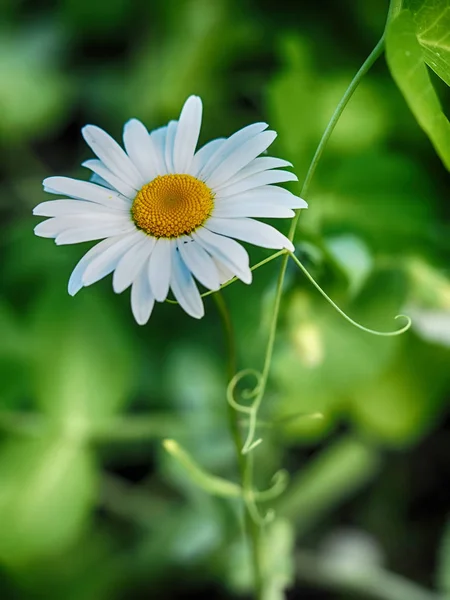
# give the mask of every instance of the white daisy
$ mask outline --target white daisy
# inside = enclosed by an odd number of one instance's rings
[[[90,124],[82,129],[83,136],[97,157],[82,164],[93,172],[91,183],[64,177],[50,177],[44,180],[44,190],[66,198],[40,203],[33,211],[34,215],[50,217],[35,227],[36,236],[55,238],[56,244],[71,244],[103,239],[83,256],[70,277],[68,291],[72,295],[113,272],[113,290],[119,294],[131,285],[131,304],[134,317],[139,324],[145,324],[150,316],[155,302],[165,302],[170,290],[183,309],[192,317],[201,318],[204,314],[203,303],[194,278],[209,290],[218,290],[220,285],[234,276],[249,284],[252,278],[248,255],[244,247],[232,238],[267,248],[293,250],[292,243],[275,228],[251,217],[294,217],[293,209],[307,208],[306,202],[274,184],[298,179],[294,174],[279,169],[293,165],[279,158],[259,157],[275,139],[277,133],[267,130],[268,124],[258,123],[245,127],[229,137],[213,140],[196,151],[202,116],[202,103],[198,96],[190,96],[184,105],[179,119],[150,133],[140,121],[132,119],[126,123],[123,134],[124,150],[103,130]]]

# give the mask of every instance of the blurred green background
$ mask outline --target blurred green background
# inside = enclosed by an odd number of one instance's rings
[[[1,297],[0,315],[0,598],[86,600],[145,598],[232,598],[249,594],[250,578],[237,505],[207,496],[188,480],[161,448],[161,439],[175,437],[207,470],[235,480],[235,461],[226,423],[226,355],[219,319],[212,299],[206,299],[207,316],[198,323],[175,306],[158,304],[146,328],[133,323],[127,292],[116,297],[109,278],[69,299],[66,289],[71,270],[89,245],[59,247],[33,235],[32,207],[49,197],[40,190],[43,177],[59,174],[88,179],[79,162],[91,156],[79,133],[84,123],[96,123],[119,139],[124,121],[135,116],[152,129],[175,117],[189,93],[201,94],[205,104],[201,143],[262,119],[280,133],[270,153],[291,160],[301,182],[326,123],[352,77],[382,33],[388,2],[253,0],[5,0],[0,6]],[[398,338],[375,338],[353,328],[332,310],[292,264],[289,268],[270,383],[262,411],[264,443],[255,451],[258,485],[265,488],[280,465],[291,472],[291,485],[275,505],[277,519],[267,533],[266,559],[271,578],[270,600],[283,598],[286,584],[291,599],[383,598],[421,600],[419,587],[450,592],[450,532],[444,537],[450,502],[449,370],[450,314],[448,175],[407,108],[382,58],[359,87],[338,125],[317,171],[297,233],[297,253],[320,283],[343,309],[370,328],[395,329],[394,315],[404,311],[414,319],[413,330]],[[237,282],[225,290],[236,332],[240,367],[261,368],[279,260],[256,271],[252,287]],[[252,263],[269,255],[269,251],[250,248]],[[449,90],[436,83],[444,106],[449,106]],[[322,420],[298,418],[299,413],[324,412]]]

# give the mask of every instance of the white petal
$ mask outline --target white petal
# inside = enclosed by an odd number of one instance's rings
[[[168,295],[171,272],[171,246],[177,244],[171,240],[164,238],[158,238],[156,242],[149,260],[148,275],[152,292],[156,300],[160,302],[164,301]]]
[[[285,167],[292,167],[291,163],[282,159],[270,157],[257,157],[245,167],[241,169],[231,178],[226,182],[226,186],[234,184],[243,179],[251,175],[271,169]],[[220,185],[218,189],[222,189]]]
[[[58,225],[55,218],[46,220],[40,223],[34,227],[34,234],[40,237],[48,238],[52,238],[56,237],[61,230]],[[69,228],[69,226],[66,227]]]
[[[255,188],[261,187],[265,185],[290,181],[297,181],[298,179],[296,175],[288,171],[276,170],[268,170],[250,176],[236,183],[222,187],[216,194],[221,197],[226,197],[242,193]]]
[[[38,224],[34,229],[34,233],[40,237],[55,238],[61,233],[70,229],[77,228],[81,229],[85,227],[100,226],[106,222],[108,225],[112,222],[115,224],[124,222],[128,220],[126,216],[120,214],[118,219],[114,217],[108,212],[105,216],[97,213],[86,214],[66,215],[50,218]]]
[[[93,183],[104,187],[109,189],[113,189],[113,187],[105,180],[101,177],[99,176],[95,173],[93,173],[90,178],[89,181]]]
[[[303,200],[281,188],[273,186],[263,186],[233,196],[223,198],[217,197],[214,203],[214,208],[212,212],[212,217],[240,217],[244,216],[253,217],[269,217],[278,218],[293,217],[294,214],[291,209],[296,208],[307,208],[307,203]]]
[[[198,319],[204,317],[204,309],[202,299],[192,276],[188,268],[181,257],[175,243],[172,248],[172,271],[170,285],[176,299],[184,310],[191,316]]]
[[[131,203],[119,195],[118,192],[108,189],[90,182],[82,181],[66,177],[61,177],[58,176],[46,178],[43,182],[45,191],[56,194],[66,195],[77,199],[84,200],[100,204],[108,208],[108,207],[126,210],[130,208]]]
[[[203,227],[191,234],[194,240],[196,241],[218,261],[245,283],[250,283],[252,279],[252,275],[249,266],[249,258],[245,249],[237,242],[226,237],[218,235]]]
[[[191,238],[187,236],[177,239],[177,245],[181,256],[184,262],[199,282],[203,284],[207,288],[211,290],[217,290],[220,286],[220,279],[215,262],[205,249]]]
[[[138,119],[131,119],[125,124],[123,134],[124,146],[130,158],[146,182],[150,182],[157,176],[164,172],[164,165],[161,159],[160,151],[158,152],[150,135],[146,127]]]
[[[82,135],[87,143],[98,157],[110,171],[120,177],[134,188],[139,189],[146,183],[135,166],[120,145],[109,135],[105,131],[98,127],[93,125],[87,125],[82,130]]]
[[[227,202],[225,198],[221,203],[216,204],[212,212],[212,217],[223,218],[249,217],[270,218],[291,218],[295,216],[295,212],[291,209],[282,205],[278,205],[270,202],[263,202],[258,199],[245,201],[238,199]]]
[[[147,323],[150,317],[155,301],[149,283],[147,273],[147,266],[145,263],[132,285],[131,292],[131,305],[133,314],[136,321],[139,325],[143,325]]]
[[[180,116],[175,139],[173,151],[173,167],[175,172],[180,173],[188,173],[191,166],[199,136],[202,118],[202,104],[201,99],[197,96],[190,96],[185,103],[182,109]]]
[[[227,268],[224,264],[213,258],[214,262],[216,265],[219,274],[220,284],[222,285],[227,282],[234,277],[235,277],[234,272]]]
[[[44,237],[56,237],[62,232],[71,229],[81,229],[90,227],[115,226],[122,226],[127,225],[131,222],[128,215],[121,213],[112,214],[108,211],[106,214],[96,213],[92,213],[69,215],[65,215],[51,218],[38,224],[35,228],[35,234]]]
[[[228,202],[243,201],[260,201],[266,203],[271,203],[293,209],[305,208],[309,207],[306,201],[302,199],[283,188],[271,185],[266,185],[261,187],[252,189],[237,195],[224,198],[217,196],[215,200],[217,205]]]
[[[163,126],[151,132],[150,137],[153,144],[156,152],[159,158],[159,167],[160,175],[168,174],[165,158],[166,137],[167,135],[168,126]]]
[[[153,249],[156,239],[147,235],[143,232],[139,232],[141,237],[140,241],[126,252],[119,261],[115,269],[113,277],[113,288],[116,293],[121,293],[133,283],[143,266],[147,261]]]
[[[96,214],[105,216],[116,213],[127,215],[129,214],[129,210],[118,210],[104,207],[104,206],[92,202],[80,200],[58,199],[59,200],[46,201],[36,206],[33,210],[33,215],[51,217],[56,217],[68,215],[85,214]]]
[[[120,259],[129,248],[134,246],[139,240],[136,231],[132,234],[121,236],[112,244],[103,251],[93,258],[89,262],[81,276],[82,286],[89,286],[105,277],[115,269]]]
[[[204,181],[209,178],[213,171],[231,154],[241,147],[244,143],[253,138],[263,131],[269,126],[265,123],[256,123],[243,128],[225,140],[225,142],[217,148],[207,161],[204,166],[199,172],[198,177]],[[242,163],[241,167],[247,166]]]
[[[167,127],[166,139],[165,148],[165,161],[168,174],[174,172],[173,156],[175,138],[177,130],[177,121],[170,121]]]
[[[261,222],[246,218],[209,218],[205,227],[214,232],[223,235],[228,236],[266,248],[280,249],[285,248],[293,252],[294,247],[287,237],[280,233],[278,230],[271,226]]]
[[[73,270],[68,283],[68,293],[73,296],[84,286],[82,279],[84,272],[91,262],[112,246],[121,241],[125,236],[117,236],[115,237],[111,237],[100,242],[93,247],[82,257]]]
[[[96,240],[108,237],[136,231],[135,225],[130,222],[126,225],[122,224],[96,225],[87,226],[82,228],[69,229],[62,232],[55,239],[56,245],[72,244]]]
[[[138,190],[122,180],[122,179],[113,173],[98,159],[90,159],[82,163],[83,166],[91,170],[105,181],[120,193],[131,200],[136,196]]]
[[[206,144],[195,153],[194,157],[189,170],[189,173],[194,176],[197,177],[199,173],[206,163],[210,158],[216,151],[226,140],[226,138],[218,138],[211,141]]]
[[[273,131],[265,131],[255,136],[244,143],[235,148],[235,150],[223,160],[220,163],[208,176],[205,181],[209,187],[215,188],[223,184],[251,161],[264,151],[274,140],[277,134]]]

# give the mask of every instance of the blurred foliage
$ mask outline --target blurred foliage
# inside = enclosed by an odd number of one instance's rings
[[[250,590],[250,573],[238,502],[206,495],[162,449],[161,440],[174,437],[204,471],[236,482],[236,467],[226,423],[226,356],[219,320],[212,299],[206,299],[207,316],[198,323],[170,304],[158,306],[147,328],[138,328],[131,317],[128,294],[113,295],[109,279],[69,299],[66,290],[69,273],[86,248],[60,247],[32,235],[31,208],[46,198],[40,183],[45,176],[59,174],[87,178],[78,164],[90,156],[78,131],[92,121],[118,137],[124,120],[136,115],[152,129],[174,116],[189,93],[201,94],[205,105],[201,143],[257,120],[266,120],[279,134],[272,154],[291,160],[301,181],[328,120],[352,77],[381,34],[388,2],[280,2],[223,0],[96,0],[8,0],[0,5],[1,208],[0,392],[0,597],[82,600],[141,597],[232,597]],[[364,79],[339,122],[319,166],[297,231],[297,254],[341,308],[368,327],[395,329],[394,315],[404,312],[414,317],[413,330],[401,338],[373,338],[351,327],[329,307],[292,264],[289,268],[271,377],[261,416],[260,433],[265,440],[255,451],[258,484],[262,490],[282,464],[292,473],[291,485],[274,505],[279,517],[266,532],[264,555],[269,577],[267,600],[280,600],[287,585],[307,599],[311,585],[330,589],[316,598],[338,598],[342,577],[327,583],[323,544],[335,534],[369,563],[375,547],[382,564],[422,585],[448,592],[450,549],[446,514],[450,508],[448,422],[450,315],[448,174],[415,120],[414,114],[447,165],[450,158],[446,108],[449,102],[448,7],[444,0],[407,0],[388,34],[388,62],[400,94],[383,59]],[[256,271],[252,287],[236,283],[224,290],[237,336],[239,366],[261,368],[279,259]],[[249,247],[252,263],[268,256],[270,252]],[[355,597],[365,597],[362,589],[354,588]],[[321,411],[322,418],[304,417]]]

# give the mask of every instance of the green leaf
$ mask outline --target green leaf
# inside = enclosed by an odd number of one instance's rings
[[[13,439],[2,446],[0,465],[0,521],[2,525],[0,539],[0,560],[12,565],[18,565],[59,553],[76,539],[86,521],[95,498],[95,474],[91,456],[85,448],[73,439],[49,435],[42,439],[17,440]]]
[[[403,10],[388,26],[386,38],[386,51],[387,61],[393,77],[419,124],[426,133],[446,167],[450,170],[450,124],[442,111],[441,105],[430,79],[425,62],[424,53],[417,38],[414,20],[411,11]]]
[[[416,25],[417,36],[423,50],[424,57],[426,62],[445,83],[450,86],[450,5],[448,0],[406,0],[405,7],[410,10],[414,18]]]

